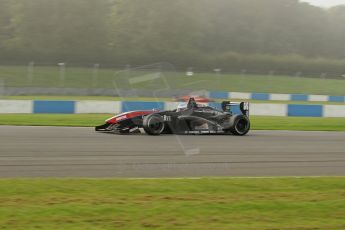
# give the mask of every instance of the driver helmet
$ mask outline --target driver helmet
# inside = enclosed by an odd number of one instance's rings
[[[180,103],[177,107],[177,112],[183,111],[187,109],[187,103]]]

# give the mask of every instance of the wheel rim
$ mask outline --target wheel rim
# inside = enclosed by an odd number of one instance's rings
[[[242,133],[246,132],[248,125],[248,124],[247,120],[243,119],[241,119],[237,122],[236,127],[237,132]]]
[[[160,132],[162,129],[164,124],[159,120],[154,118],[151,118],[149,122],[149,127],[152,131],[156,132]]]

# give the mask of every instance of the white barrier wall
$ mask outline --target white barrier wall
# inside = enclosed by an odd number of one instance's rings
[[[153,102],[131,101],[41,101],[19,100],[0,100],[0,114],[18,113],[19,114],[31,113],[46,114],[71,114],[75,113],[79,114],[88,113],[107,113],[114,114],[136,110],[150,110],[154,109],[161,110],[174,110],[180,102]],[[250,115],[265,116],[292,116],[315,117],[345,117],[345,105],[317,105],[295,104],[252,103],[251,103],[250,106]],[[221,103],[211,102],[210,105],[221,109]],[[234,108],[234,112],[239,111],[239,108]]]
[[[33,113],[33,101],[29,100],[0,100],[0,114],[17,113],[26,114]]]
[[[251,93],[247,93],[235,92],[231,92],[230,94],[230,98],[233,99],[251,99]]]
[[[250,115],[267,116],[287,116],[287,106],[283,104],[257,104],[254,103],[250,104]]]
[[[288,94],[271,94],[270,97],[271,95],[271,100],[282,101],[289,101],[290,99],[290,95]]]
[[[75,113],[79,114],[92,113],[120,113],[121,111],[121,102],[119,101],[77,101],[75,106]]]
[[[345,117],[345,106],[333,105],[325,105],[324,108],[324,117]]]
[[[327,102],[329,100],[329,96],[321,95],[309,95],[309,101],[320,102]]]

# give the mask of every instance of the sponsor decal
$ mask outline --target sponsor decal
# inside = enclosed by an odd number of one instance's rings
[[[119,121],[127,119],[127,116],[125,115],[122,116],[118,117],[117,116],[116,120]]]
[[[224,131],[220,131],[204,130],[200,130],[198,131],[186,131],[183,133],[188,134],[213,134],[224,133]]]

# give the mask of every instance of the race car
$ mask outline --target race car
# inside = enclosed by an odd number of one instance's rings
[[[167,111],[152,110],[136,111],[132,111],[120,114],[107,120],[105,124],[100,126],[95,127],[95,131],[115,132],[113,133],[123,134],[138,133],[143,131],[150,135],[173,134],[231,134],[241,136],[245,135],[250,131],[249,108],[249,102],[233,103],[226,101],[221,103],[221,109],[216,108],[203,104],[198,104],[194,98],[190,98],[188,102],[179,104],[175,110]],[[232,110],[232,108],[237,108],[237,115]]]

